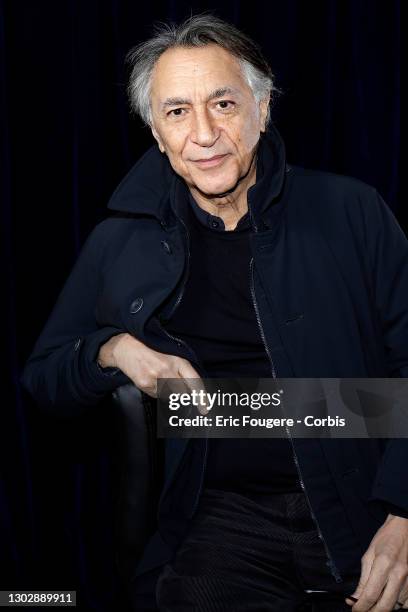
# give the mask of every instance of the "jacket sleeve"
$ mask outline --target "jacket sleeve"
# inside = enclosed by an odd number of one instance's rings
[[[366,232],[368,251],[371,261],[375,302],[381,325],[388,368],[390,377],[408,377],[408,241],[393,215],[376,191],[366,211]],[[406,476],[406,467],[408,463],[408,438],[389,439],[374,482],[371,499],[384,501],[391,508],[395,506],[401,510],[400,515],[404,516],[408,508],[408,480]]]
[[[373,193],[365,209],[365,227],[366,241],[372,276],[372,282],[375,304],[381,326],[389,376],[394,377],[408,377],[408,240],[391,211],[377,192],[373,189]]]
[[[105,369],[100,368],[96,361],[100,346],[113,336],[126,330],[113,327],[98,327],[95,317],[95,310],[101,266],[101,256],[104,246],[106,230],[106,222],[102,222],[96,227],[88,238],[65,284],[24,368],[21,380],[24,387],[42,407],[66,414],[77,412],[80,406],[96,404],[105,395],[120,385],[130,382],[129,378],[119,370],[111,368]]]

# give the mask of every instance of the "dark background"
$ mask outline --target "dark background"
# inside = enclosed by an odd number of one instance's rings
[[[0,429],[0,589],[77,589],[83,610],[121,609],[115,600],[117,587],[113,569],[113,521],[115,490],[115,444],[112,432],[112,410],[109,406],[72,421],[53,419],[39,411],[19,387],[20,372],[89,231],[106,213],[106,203],[115,185],[152,141],[148,129],[129,116],[125,92],[124,56],[129,48],[149,35],[154,20],[179,19],[209,9],[242,28],[261,44],[277,78],[277,85],[283,90],[272,116],[286,143],[289,163],[356,176],[376,187],[407,230],[407,207],[399,196],[399,148],[400,3],[396,1],[344,0],[227,1],[217,8],[213,3],[149,2],[141,4],[133,0],[60,0],[50,2],[13,1],[0,3],[0,99],[2,234],[2,327],[5,332]]]

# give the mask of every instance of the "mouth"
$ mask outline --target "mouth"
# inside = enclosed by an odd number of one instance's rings
[[[207,168],[216,166],[222,163],[225,158],[226,158],[228,154],[223,154],[221,155],[217,155],[207,159],[202,159],[192,160],[194,164],[201,168]]]

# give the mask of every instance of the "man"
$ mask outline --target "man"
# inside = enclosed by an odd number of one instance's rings
[[[271,71],[257,46],[236,28],[211,16],[196,16],[177,27],[165,26],[131,53],[132,72],[129,89],[132,105],[150,127],[157,144],[139,161],[113,195],[109,208],[118,213],[97,226],[88,240],[25,369],[24,383],[39,402],[57,410],[72,411],[76,405],[95,405],[104,396],[129,380],[151,397],[157,396],[157,378],[196,379],[200,377],[373,377],[406,376],[408,372],[408,243],[377,191],[357,180],[288,166],[279,133],[269,123],[269,102],[274,89]],[[405,440],[280,440],[167,441],[166,478],[158,510],[158,527],[135,570],[134,605],[139,610],[240,610],[299,610],[308,597],[316,601],[316,610],[391,610],[408,604],[408,489],[405,473],[408,450]]]

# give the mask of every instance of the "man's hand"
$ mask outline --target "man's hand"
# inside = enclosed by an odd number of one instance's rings
[[[398,602],[408,607],[408,519],[399,517],[389,514],[384,524],[376,533],[362,559],[362,570],[359,584],[352,596],[359,600],[355,603],[346,598],[346,603],[352,606],[352,612],[389,612],[395,609],[402,609]]]
[[[128,333],[122,333],[112,337],[108,342],[101,346],[97,360],[101,367],[116,367],[126,374],[134,383],[140,389],[151,397],[157,397],[157,378],[184,379],[188,389],[204,388],[199,375],[187,360],[180,357],[158,352],[148,347]],[[196,384],[188,379],[196,379]]]

